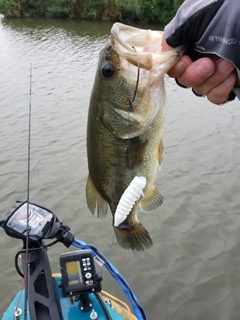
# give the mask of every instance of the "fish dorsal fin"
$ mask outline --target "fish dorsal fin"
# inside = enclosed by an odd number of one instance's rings
[[[140,205],[140,209],[144,212],[149,212],[157,208],[162,204],[163,200],[163,198],[159,191],[153,186],[153,187],[151,190],[145,197],[141,202]]]
[[[101,218],[105,218],[107,213],[108,208],[108,204],[99,193],[97,190],[90,174],[89,174],[86,186],[86,198],[88,207],[93,216],[95,212],[97,212],[97,216]]]

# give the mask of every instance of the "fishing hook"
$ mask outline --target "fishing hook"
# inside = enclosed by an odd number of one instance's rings
[[[129,99],[129,103],[128,110],[130,112],[132,108],[132,104],[134,101],[137,93],[139,81],[140,69],[140,59],[137,51],[135,47],[133,46],[131,47],[135,50],[138,60],[138,67],[137,78],[135,90],[134,94],[132,99]]]

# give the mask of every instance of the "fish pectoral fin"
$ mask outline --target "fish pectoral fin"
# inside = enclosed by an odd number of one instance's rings
[[[164,156],[164,148],[163,141],[162,138],[158,146],[158,161],[159,171],[161,168]]]
[[[141,210],[144,212],[149,212],[157,208],[161,205],[163,201],[163,197],[158,190],[154,187],[153,187],[150,192],[146,195],[145,194],[145,198],[141,201],[140,206],[139,204]]]
[[[101,218],[105,218],[107,213],[108,208],[108,204],[99,193],[97,190],[90,174],[89,174],[86,186],[86,199],[88,207],[93,216],[96,210],[97,214],[97,216]]]
[[[140,222],[137,222],[137,223],[131,226],[123,228],[119,227],[114,228],[117,240],[119,245],[125,249],[130,249],[140,251],[147,249],[153,245],[152,241],[147,230],[144,228]]]

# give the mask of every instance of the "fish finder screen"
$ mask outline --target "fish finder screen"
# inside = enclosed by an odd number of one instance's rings
[[[82,284],[82,274],[80,265],[79,261],[72,261],[70,262],[66,262],[66,269],[68,276],[69,286],[74,286],[80,284]]]

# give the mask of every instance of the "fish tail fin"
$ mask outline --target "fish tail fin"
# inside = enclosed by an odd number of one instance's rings
[[[139,222],[129,227],[125,228],[117,227],[113,228],[115,229],[116,238],[119,245],[125,249],[130,249],[134,250],[141,251],[148,248],[152,246],[152,244],[153,244],[148,232],[143,226],[140,222]]]

